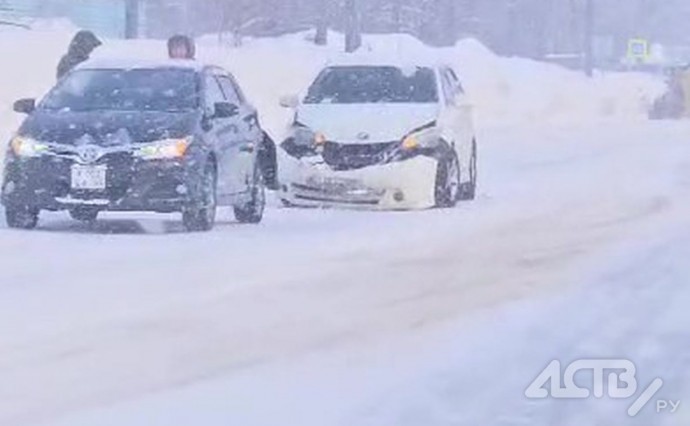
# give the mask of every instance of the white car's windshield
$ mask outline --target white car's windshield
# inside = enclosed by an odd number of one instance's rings
[[[438,101],[436,81],[433,69],[416,67],[411,70],[405,70],[390,66],[342,66],[340,67],[330,67],[323,71],[310,88],[304,102],[308,104],[334,103],[339,104],[396,103],[433,103]]]

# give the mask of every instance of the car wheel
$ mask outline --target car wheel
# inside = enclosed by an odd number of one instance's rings
[[[37,226],[40,211],[37,209],[26,207],[15,207],[7,206],[5,212],[7,225],[11,228],[28,230],[33,229]]]
[[[452,153],[439,160],[435,186],[435,196],[436,206],[440,208],[450,208],[456,205],[459,197],[460,183],[460,171],[459,162],[456,154]]]
[[[253,181],[250,189],[251,197],[250,202],[242,206],[234,206],[234,213],[237,220],[241,223],[257,224],[262,221],[266,203],[266,189],[262,172],[259,165],[257,164],[254,171]]]
[[[265,186],[269,189],[277,191],[281,188],[278,182],[278,171],[276,147],[272,139],[264,132],[259,152],[258,159],[261,169]]]
[[[476,197],[476,192],[478,176],[478,156],[476,140],[473,140],[472,151],[469,168],[470,180],[462,184],[460,192],[460,199],[465,201],[474,200]]]
[[[183,223],[186,229],[190,232],[195,232],[210,231],[213,227],[215,223],[217,204],[217,173],[215,168],[212,163],[205,170],[199,194],[195,203],[191,205],[183,211]]]
[[[88,208],[78,208],[76,209],[70,210],[70,216],[75,220],[87,223],[93,223],[97,220],[99,213],[100,213],[98,209]]]

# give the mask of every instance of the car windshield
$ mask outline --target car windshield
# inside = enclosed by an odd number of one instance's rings
[[[436,80],[433,70],[429,68],[414,67],[408,70],[390,66],[373,67],[369,66],[350,66],[346,67],[330,67],[323,71],[310,88],[304,102],[310,104],[332,103],[337,104],[399,103],[430,103],[437,102],[438,98]]]
[[[79,111],[109,110],[124,111],[158,111],[179,112],[194,109],[198,103],[198,86],[196,74],[193,70],[179,69],[135,69],[127,70],[99,69],[97,70],[79,70],[69,75],[48,94],[41,106],[43,109]]]

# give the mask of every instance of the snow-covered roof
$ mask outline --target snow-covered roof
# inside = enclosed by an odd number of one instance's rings
[[[127,59],[117,58],[100,58],[96,59],[92,59],[78,66],[78,69],[144,69],[167,68],[173,68],[188,69],[196,71],[200,71],[209,65],[198,61],[188,60],[174,60],[170,59],[158,60]]]
[[[425,68],[439,68],[442,64],[435,60],[428,58],[421,58],[403,57],[395,55],[364,55],[353,54],[351,55],[345,55],[334,58],[327,62],[327,66],[390,66],[405,69],[416,67]]]

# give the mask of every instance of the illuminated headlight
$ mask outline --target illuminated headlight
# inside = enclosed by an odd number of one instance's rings
[[[418,138],[413,135],[408,135],[410,136],[405,137],[402,142],[402,148],[405,150],[412,150],[416,149],[420,147],[420,143]]]
[[[50,149],[48,145],[29,138],[17,136],[13,138],[10,144],[13,152],[16,156],[21,157],[36,157],[40,156],[45,153]]]
[[[292,137],[296,143],[300,145],[304,145],[313,146],[313,145],[320,146],[324,145],[328,140],[326,136],[322,132],[317,132],[305,126],[299,125],[292,128]]]
[[[436,122],[434,121],[411,132],[402,139],[401,144],[401,148],[405,151],[412,151],[421,148],[432,148],[438,145],[440,138],[439,130],[436,126]]]
[[[184,156],[192,140],[191,138],[184,138],[182,139],[167,139],[145,144],[138,147],[137,148],[134,154],[136,157],[147,160],[172,159],[180,158]]]

